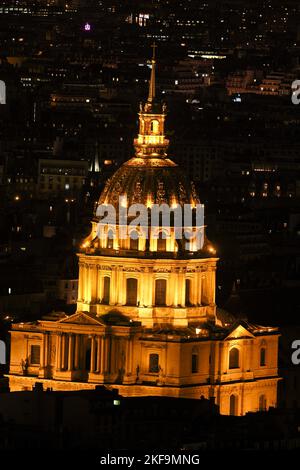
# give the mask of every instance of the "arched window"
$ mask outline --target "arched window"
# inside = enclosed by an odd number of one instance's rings
[[[151,127],[150,125],[151,132],[155,134],[159,134],[159,121],[155,120],[152,120],[151,123]]]
[[[234,369],[239,368],[239,350],[236,348],[232,348],[229,353],[229,369]]]
[[[259,411],[266,411],[267,409],[267,403],[266,396],[264,395],[260,395],[259,398]]]
[[[198,371],[198,354],[194,352],[192,353],[191,364],[191,372],[193,373],[197,373]]]
[[[110,277],[105,276],[104,278],[103,293],[103,303],[108,304],[109,304],[110,296]]]
[[[187,306],[191,305],[190,298],[190,291],[191,281],[190,279],[186,279],[185,284],[185,305]]]
[[[109,249],[113,249],[113,243],[114,235],[113,230],[108,230],[107,237],[107,248]]]
[[[155,305],[160,306],[165,306],[166,304],[166,293],[167,281],[164,279],[157,279],[155,282]]]
[[[134,230],[130,232],[130,249],[133,250],[138,250],[139,239],[138,236],[138,232]]]
[[[266,364],[266,348],[264,347],[263,346],[260,350],[260,366],[265,366]]]
[[[164,238],[163,232],[160,232],[159,234],[159,238],[157,240],[157,251],[162,252],[162,251],[166,251],[166,238]]]
[[[133,278],[130,278],[126,280],[126,304],[129,305],[137,305],[137,289],[138,283],[137,279]]]
[[[159,355],[154,353],[149,355],[149,372],[152,373],[158,373],[159,371]]]
[[[232,394],[230,397],[230,415],[233,416],[237,416],[238,414],[238,397],[236,395]]]

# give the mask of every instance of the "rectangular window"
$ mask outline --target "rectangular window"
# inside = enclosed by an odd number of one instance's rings
[[[149,372],[152,373],[158,373],[159,371],[159,355],[157,354],[150,354],[149,359]]]
[[[31,365],[40,365],[40,346],[36,345],[32,345],[31,348],[30,357],[30,361],[29,361]]]
[[[198,355],[196,354],[192,354],[192,373],[197,373],[198,371]]]

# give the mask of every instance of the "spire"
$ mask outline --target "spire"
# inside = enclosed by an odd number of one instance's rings
[[[153,53],[151,63],[152,64],[151,75],[149,86],[149,91],[148,102],[151,103],[153,102],[155,98],[156,88],[155,78],[156,68],[156,63],[155,50],[157,46],[154,41],[153,45],[152,43]]]

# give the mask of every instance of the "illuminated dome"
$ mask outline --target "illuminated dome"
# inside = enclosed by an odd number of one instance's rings
[[[139,115],[139,128],[138,135],[134,140],[135,156],[123,164],[108,180],[100,196],[92,223],[92,231],[81,246],[81,250],[85,253],[112,254],[116,256],[143,257],[152,257],[154,253],[158,253],[162,257],[172,257],[197,256],[201,258],[215,255],[215,250],[207,239],[205,233],[204,223],[199,224],[198,217],[202,207],[193,182],[188,181],[180,167],[169,158],[167,152],[169,142],[165,135],[166,105],[155,98],[155,58],[153,56],[148,98],[146,102],[140,104]],[[169,210],[169,225],[162,215],[158,217],[156,225],[150,209],[155,205],[165,216]],[[133,225],[138,214],[143,213],[147,219],[144,225]],[[124,220],[124,208],[133,210]],[[113,213],[113,222],[107,223],[107,215]],[[192,209],[190,220],[186,215],[189,209]],[[132,207],[141,204],[142,208]],[[149,211],[143,212],[146,207]],[[114,211],[108,206],[113,206]]]
[[[138,203],[143,204],[149,207],[153,204],[161,204],[165,203],[172,207],[178,205],[188,204],[195,205],[200,202],[193,183],[188,182],[181,169],[171,159],[159,157],[153,158],[134,157],[122,165],[107,182],[99,200],[99,204],[111,204],[117,208],[119,201],[119,197],[126,196],[128,206]]]

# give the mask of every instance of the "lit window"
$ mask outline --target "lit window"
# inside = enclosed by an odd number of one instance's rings
[[[155,134],[159,134],[159,121],[155,120],[152,120],[151,123],[151,132]]]

